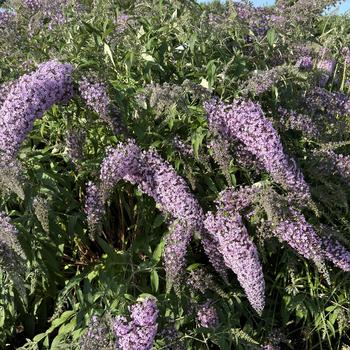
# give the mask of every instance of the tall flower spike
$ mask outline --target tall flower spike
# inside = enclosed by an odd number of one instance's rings
[[[192,230],[187,227],[186,225],[179,222],[174,222],[170,227],[170,233],[165,237],[164,256],[164,263],[166,272],[166,276],[168,280],[172,283],[177,283],[177,280],[185,267],[186,263],[186,258],[187,248],[190,242],[192,235]]]
[[[179,176],[170,164],[162,159],[156,151],[152,150],[142,152],[133,140],[129,140],[127,144],[119,143],[116,148],[110,148],[101,166],[100,175],[101,182],[100,186],[102,194],[98,193],[97,188],[91,188],[91,194],[87,195],[86,208],[85,210],[90,222],[95,225],[102,213],[100,201],[104,202],[115,185],[122,180],[138,185],[139,189],[154,199],[162,211],[170,216],[172,220],[176,219],[182,222],[186,229],[176,231],[177,241],[181,240],[178,235],[183,234],[181,245],[186,242],[186,247],[181,246],[181,252],[185,253],[189,240],[188,236],[190,232],[198,231],[203,232],[203,245],[206,252],[210,258],[215,254],[215,259],[218,263],[217,266],[222,265],[222,259],[218,253],[215,244],[211,244],[210,238],[206,238],[203,226],[203,222],[204,214],[196,199],[191,193],[188,186],[183,178]],[[183,261],[184,257],[178,256],[179,261]],[[168,241],[170,250],[172,249],[170,241]],[[170,278],[175,278],[174,274]]]
[[[115,134],[119,134],[122,130],[122,126],[121,122],[120,113],[116,106],[113,105],[108,95],[107,87],[103,82],[99,81],[94,81],[85,77],[80,81],[79,86],[80,94],[85,101],[88,107],[98,114],[102,120],[106,122],[111,128]]]
[[[299,199],[310,199],[310,190],[294,161],[285,154],[283,148],[280,138],[270,121],[266,119],[259,105],[251,101],[236,100],[230,105],[226,105],[221,102],[214,101],[206,102],[205,107],[207,111],[209,126],[216,130],[229,140],[233,141],[237,140],[243,144],[248,151],[260,161],[275,181],[283,185],[286,189],[291,190]]]
[[[251,240],[239,214],[231,213],[219,210],[215,215],[208,213],[205,223],[206,228],[213,236],[217,237],[219,245],[219,250],[223,255],[226,266],[230,268],[237,276],[238,280],[245,291],[246,295],[252,306],[261,315],[265,305],[265,284],[261,264],[256,247]]]
[[[350,272],[350,252],[339,242],[333,238],[329,235],[322,237],[322,246],[323,252],[326,258],[331,261],[337,266],[344,271]]]
[[[39,65],[37,70],[30,74],[22,76],[14,86],[10,90],[3,104],[0,109],[0,150],[10,156],[14,156],[17,152],[25,138],[32,128],[35,120],[42,117],[45,111],[51,108],[54,104],[67,102],[71,97],[73,92],[71,78],[72,66],[68,64],[63,64],[53,60]]]
[[[199,322],[200,327],[209,328],[216,328],[219,324],[219,319],[217,311],[215,307],[211,305],[210,301],[209,301],[204,304],[200,305],[200,306],[197,311],[197,315],[196,316],[198,324]]]
[[[321,238],[316,233],[313,227],[308,223],[303,215],[297,210],[290,208],[288,215],[284,217],[278,214],[279,223],[274,226],[273,230],[273,234],[281,240],[286,242],[301,255],[305,258],[313,261],[317,264],[323,261],[322,245]]]
[[[131,321],[127,322],[126,318],[122,316],[117,317],[114,322],[114,330],[117,338],[116,343],[116,348],[123,350],[151,350],[157,331],[157,319],[159,311],[156,305],[156,301],[152,298],[148,298],[142,302],[135,304],[129,308],[131,315]]]
[[[98,231],[100,226],[101,220],[104,214],[104,204],[103,195],[99,187],[91,181],[87,183],[86,189],[85,204],[84,211],[87,217],[90,238],[93,240],[95,239],[95,236]]]

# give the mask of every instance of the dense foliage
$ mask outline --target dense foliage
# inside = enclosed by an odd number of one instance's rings
[[[350,349],[350,212],[350,32],[348,16],[322,15],[334,0],[280,0],[271,8],[256,8],[247,3],[232,2],[201,5],[191,0],[5,0],[0,16],[0,324],[0,349],[261,349]]]

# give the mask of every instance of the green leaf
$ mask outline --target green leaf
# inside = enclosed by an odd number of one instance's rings
[[[112,52],[109,45],[106,43],[104,43],[104,52],[110,59],[112,63],[114,68],[116,67],[113,56]]]
[[[158,293],[159,285],[159,278],[158,274],[156,270],[153,270],[151,273],[150,280],[151,278],[151,285],[152,291],[156,293],[157,291]]]
[[[162,240],[157,246],[153,253],[152,258],[152,260],[155,264],[159,262],[162,256],[164,247],[164,241]]]
[[[276,32],[274,28],[270,28],[272,29],[269,29],[266,36],[267,36],[267,40],[270,46],[273,47],[274,47],[276,39]]]

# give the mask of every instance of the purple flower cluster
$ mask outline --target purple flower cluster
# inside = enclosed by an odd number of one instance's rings
[[[220,193],[216,203],[219,209],[228,212],[236,212],[241,214],[249,208],[253,203],[260,190],[259,188],[250,186],[243,186],[237,189],[229,188],[225,190]]]
[[[68,64],[63,64],[53,60],[39,65],[37,70],[30,74],[22,76],[10,90],[3,104],[0,109],[0,150],[8,155],[13,156],[16,154],[21,144],[32,128],[35,120],[43,115],[45,111],[52,107],[54,104],[67,102],[72,96],[73,91],[71,78],[72,66]]]
[[[42,5],[43,1],[44,0],[22,0],[23,6],[24,4],[27,8],[28,9],[32,11],[38,11]]]
[[[330,92],[325,89],[317,87],[310,92],[306,95],[305,102],[309,109],[317,113],[324,113],[328,116],[345,115],[350,116],[350,103],[349,99],[347,95],[340,92]]]
[[[7,96],[9,92],[16,82],[14,81],[10,82],[7,82],[1,85],[0,86],[0,107],[1,109],[2,105],[6,99]]]
[[[220,275],[224,279],[222,280],[228,281],[227,272],[227,268],[222,254],[219,248],[219,241],[217,237],[213,235],[208,231],[206,227],[201,234],[201,243],[208,258],[211,264],[214,268]]]
[[[211,305],[210,301],[209,301],[199,307],[197,311],[197,316],[196,314],[197,321],[200,326],[201,327],[214,329],[215,328],[219,325],[219,319],[217,311],[214,306]]]
[[[129,308],[131,320],[128,322],[126,318],[122,316],[117,317],[114,322],[114,329],[117,340],[116,341],[116,348],[123,350],[151,350],[154,339],[157,333],[157,319],[159,311],[156,304],[156,300],[152,298],[148,298],[141,302],[133,305]]]
[[[230,168],[230,164],[232,157],[230,154],[230,144],[227,140],[223,138],[218,135],[218,136],[213,139],[210,143],[208,148],[211,150],[211,153],[214,160],[218,165],[220,167],[221,171],[225,177],[228,184],[231,184],[232,180],[231,181]]]
[[[322,249],[324,254],[327,259],[331,261],[337,266],[344,271],[350,272],[350,252],[339,242],[333,238],[329,235],[322,237]]]
[[[344,61],[345,64],[348,65],[350,64],[350,51],[349,47],[344,47],[343,49],[342,47],[341,53],[343,57]]]
[[[45,0],[23,0],[23,3],[26,7],[29,12],[33,14],[38,13],[41,15],[40,22],[41,25],[48,24],[48,29],[51,30],[56,26],[66,23],[67,19],[64,13],[65,8],[69,5],[69,0],[57,0],[52,2]]]
[[[253,32],[257,37],[263,37],[275,22],[278,22],[279,18],[273,13],[271,9],[264,7],[255,7],[245,3],[239,3],[237,2],[233,4],[238,18],[248,26]]]
[[[335,153],[332,149],[328,149],[322,150],[314,151],[314,155],[322,157],[320,163],[322,171],[323,170],[330,174],[335,173],[339,175],[347,184],[350,184],[350,156]]]
[[[266,119],[259,105],[250,101],[236,100],[230,105],[226,105],[221,102],[211,101],[205,104],[209,126],[231,141],[238,141],[258,160],[271,175],[274,180],[293,192],[298,198],[307,199],[310,197],[310,193],[309,188],[304,179],[302,174],[297,167],[294,161],[285,154],[283,148],[280,138],[270,121]]]
[[[85,204],[84,211],[87,217],[90,235],[93,239],[95,234],[99,227],[100,223],[105,211],[104,206],[103,194],[99,187],[95,184],[91,182],[88,182],[86,187]]]
[[[324,58],[325,59],[320,59],[317,64],[317,69],[321,72],[321,76],[319,81],[319,85],[322,87],[324,87],[333,73],[336,65],[336,60],[332,59],[333,58],[328,59]]]
[[[68,156],[71,161],[75,164],[78,164],[83,158],[83,149],[86,137],[86,133],[84,131],[80,130],[75,131],[71,130],[71,131],[67,133],[66,140],[66,144]]]
[[[290,129],[300,131],[307,137],[312,138],[318,138],[320,135],[320,133],[312,119],[308,115],[300,114],[294,111],[293,110],[289,111],[283,108],[279,108],[278,112],[282,115],[280,121],[284,129]]]
[[[4,10],[0,11],[0,29],[7,29],[15,19],[16,17],[15,13],[7,10]]]
[[[323,256],[320,237],[316,233],[313,227],[308,223],[303,215],[297,210],[290,208],[288,215],[284,217],[279,215],[279,223],[273,227],[273,234],[281,240],[286,242],[301,255],[307,259],[313,260],[314,262],[318,263],[323,260]]]
[[[300,69],[309,71],[312,69],[313,65],[313,60],[311,56],[303,56],[299,58],[296,63],[295,66]]]
[[[208,213],[205,223],[207,229],[211,235],[217,238],[219,245],[219,250],[223,255],[226,266],[230,268],[237,276],[238,280],[243,288],[253,308],[261,315],[265,304],[265,284],[261,264],[256,247],[251,240],[239,214],[232,212],[227,212],[223,210],[218,210],[216,214]]]
[[[102,120],[109,124],[113,131],[117,134],[121,132],[121,123],[119,114],[119,110],[112,104],[110,99],[108,95],[107,87],[104,83],[100,81],[96,81],[91,78],[84,77],[79,84],[79,89],[81,96],[85,101],[88,107],[98,114]]]
[[[195,197],[191,194],[187,184],[183,178],[179,176],[170,164],[162,159],[157,152],[153,150],[149,150],[144,155],[144,157],[146,168],[151,170],[153,182],[153,194],[152,196],[161,207],[162,210],[170,214],[173,218],[177,218],[184,221],[190,228],[201,231],[204,214]]]
[[[115,149],[109,149],[108,153],[101,166],[100,175],[101,184],[100,189],[95,185],[90,184],[86,199],[85,211],[92,228],[100,221],[102,210],[102,204],[107,198],[112,189],[121,179],[132,183],[138,185],[141,191],[153,198],[163,212],[170,215],[171,219],[178,219],[186,229],[177,228],[173,233],[174,239],[167,240],[169,246],[165,248],[168,256],[174,256],[181,251],[183,253],[187,252],[183,243],[189,244],[188,234],[194,230],[203,231],[203,226],[204,214],[195,197],[191,194],[187,184],[183,178],[179,176],[170,164],[162,159],[156,151],[152,150],[142,152],[132,139],[127,144],[120,143]],[[216,246],[212,243],[210,238],[204,237],[202,241],[204,248],[210,259],[215,259],[217,266],[222,265],[222,258],[219,259]],[[172,272],[170,278],[175,278],[173,271],[178,271],[177,267],[172,268],[167,264],[167,270]],[[184,257],[177,255],[177,261],[183,262]],[[175,242],[179,242],[180,246],[176,246]],[[184,234],[181,240],[179,234]]]
[[[108,327],[103,320],[96,316],[93,316],[90,321],[87,332],[80,338],[80,350],[94,350],[105,349],[109,348],[110,344]]]
[[[122,34],[127,30],[128,26],[128,21],[130,21],[130,16],[124,13],[120,13],[116,18],[115,22],[116,26],[116,34],[118,35]]]
[[[274,85],[279,81],[282,75],[286,70],[286,68],[282,66],[279,66],[263,71],[258,72],[251,76],[244,84],[241,91],[242,94],[252,93],[255,95],[260,95],[264,93],[270,89]]]
[[[99,81],[98,82],[94,82],[85,77],[80,81],[79,86],[80,94],[90,108],[102,117],[107,117],[109,113],[110,98],[109,98],[105,84]]]
[[[188,157],[192,157],[194,156],[194,152],[192,147],[184,142],[177,136],[175,136],[173,140],[173,144],[176,150],[183,156]]]
[[[164,258],[164,262],[167,279],[171,282],[178,283],[178,279],[184,269],[186,264],[186,260],[187,248],[191,240],[192,236],[192,230],[190,229],[184,224],[178,222],[174,222],[170,227],[170,231],[165,239]]]
[[[213,277],[206,268],[200,267],[196,269],[191,271],[189,276],[187,280],[187,284],[193,289],[199,291],[203,294],[209,289],[213,289],[215,288],[215,284],[213,280]]]

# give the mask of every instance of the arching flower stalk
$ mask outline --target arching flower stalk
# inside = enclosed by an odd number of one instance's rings
[[[167,240],[169,245],[165,247],[167,256],[171,256],[184,266],[184,256],[176,255],[180,251],[185,254],[191,237],[195,231],[201,232],[203,246],[210,260],[214,259],[218,266],[222,265],[222,259],[218,253],[215,244],[211,244],[211,239],[207,237],[203,226],[204,214],[196,199],[191,193],[184,179],[178,175],[171,165],[162,159],[156,151],[150,150],[142,152],[133,140],[129,140],[126,144],[120,143],[114,149],[110,148],[106,157],[102,163],[100,173],[100,186],[90,184],[91,193],[87,193],[85,209],[91,227],[96,227],[101,218],[103,204],[116,184],[122,180],[127,181],[138,186],[140,190],[154,199],[162,212],[168,215],[171,220],[178,220],[180,225],[173,233],[177,238]],[[181,272],[174,267],[174,271],[168,264],[169,279],[176,280],[175,271]],[[177,246],[175,242],[181,243],[181,248]]]
[[[261,315],[265,305],[265,284],[263,276],[262,268],[256,247],[250,238],[240,215],[234,212],[227,212],[219,209],[216,214],[208,213],[207,217],[205,221],[205,226],[212,236],[217,238],[219,245],[219,250],[223,255],[226,266],[230,268],[237,276],[238,280],[243,288],[253,308]]]
[[[116,342],[116,348],[123,350],[151,350],[158,328],[157,319],[159,312],[156,304],[156,300],[152,298],[148,298],[141,302],[133,305],[129,308],[130,314],[130,322],[123,316],[117,317],[114,322],[114,331],[117,339]]]
[[[10,90],[0,109],[0,150],[9,156],[15,156],[25,138],[32,128],[35,120],[42,117],[45,111],[51,108],[54,104],[68,102],[73,93],[71,75],[73,68],[70,64],[63,64],[53,60],[39,65],[37,70],[33,73],[22,76]]]
[[[121,116],[119,109],[113,104],[108,94],[106,85],[102,82],[91,78],[83,77],[79,84],[79,88],[81,96],[85,101],[88,107],[98,114],[101,119],[109,125],[114,133],[117,134],[121,133],[122,129],[122,125]]]
[[[301,200],[306,200],[310,199],[310,190],[294,161],[285,154],[283,148],[280,138],[270,121],[266,119],[259,105],[250,101],[236,100],[230,105],[226,105],[221,102],[213,101],[213,100],[205,104],[209,126],[231,141],[239,141],[258,160],[271,175],[274,180],[282,185],[293,193]]]
[[[200,305],[197,311],[197,316],[196,314],[197,321],[200,326],[200,327],[209,328],[215,329],[219,324],[219,319],[218,314],[216,309],[213,305],[212,306],[210,301],[209,301],[204,304]]]

